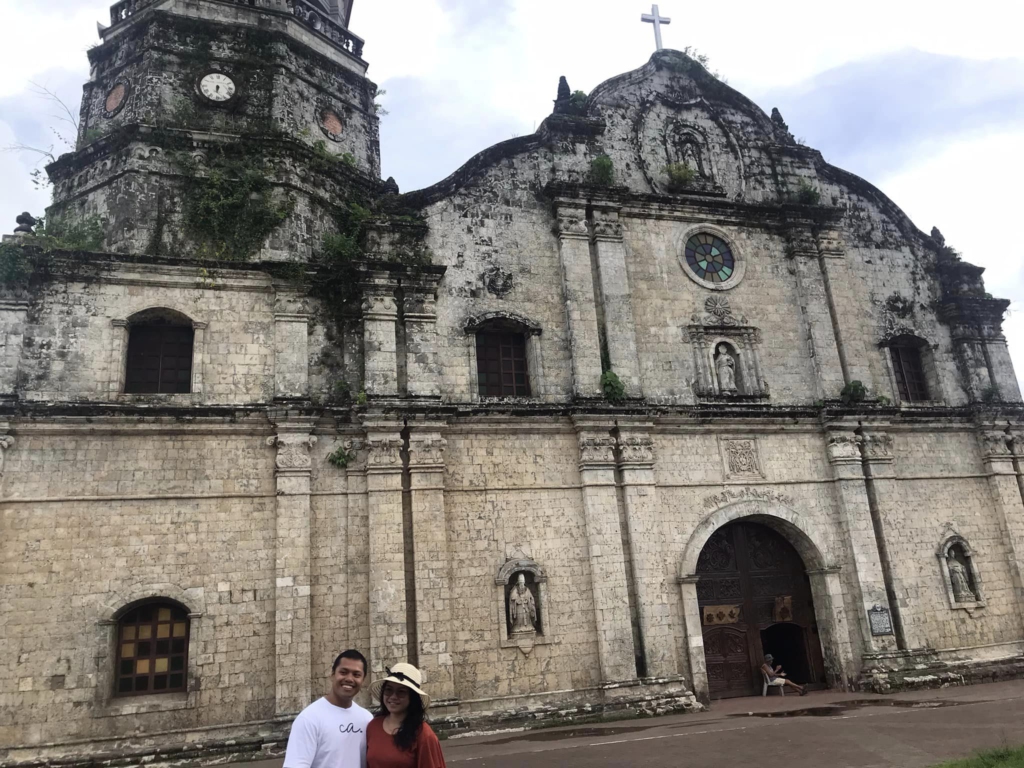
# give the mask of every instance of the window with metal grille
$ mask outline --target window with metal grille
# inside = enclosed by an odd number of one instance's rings
[[[172,603],[149,603],[133,609],[124,615],[118,623],[116,694],[121,696],[185,691],[187,686],[186,674],[189,634],[189,618],[184,608]]]
[[[524,334],[511,332],[477,332],[476,337],[478,381],[480,397],[489,397],[530,396],[530,387],[526,355],[526,343]]]
[[[895,344],[890,347],[890,353],[896,380],[898,393],[901,399],[905,401],[925,401],[930,399],[925,374],[920,346],[908,344]]]
[[[126,393],[148,394],[155,393],[190,393],[191,387],[194,331],[191,326],[146,324],[131,326],[128,346],[125,388]]]

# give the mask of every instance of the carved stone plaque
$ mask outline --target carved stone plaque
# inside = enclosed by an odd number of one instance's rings
[[[893,635],[893,627],[891,619],[890,611],[886,608],[877,605],[868,611],[870,629],[873,636]]]

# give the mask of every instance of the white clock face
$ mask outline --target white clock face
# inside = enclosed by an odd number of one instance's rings
[[[236,85],[230,77],[221,73],[209,73],[200,80],[199,89],[203,96],[213,101],[220,102],[225,102],[232,98],[236,91]]]

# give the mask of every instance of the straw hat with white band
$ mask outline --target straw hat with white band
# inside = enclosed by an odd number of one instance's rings
[[[422,674],[415,666],[405,663],[398,663],[386,669],[387,675],[384,679],[375,680],[370,687],[371,696],[382,702],[381,693],[384,684],[388,682],[404,686],[419,695],[424,709],[428,708],[430,704],[430,697],[421,689],[422,681]]]

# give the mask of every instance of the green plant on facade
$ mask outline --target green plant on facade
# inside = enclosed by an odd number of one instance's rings
[[[575,90],[570,96],[568,106],[568,113],[573,115],[580,116],[586,115],[586,108],[588,96],[583,90]]]
[[[185,232],[195,244],[197,257],[219,261],[246,261],[260,250],[267,238],[292,213],[294,200],[276,201],[265,167],[258,161],[244,154],[229,154],[228,149],[222,149],[212,159],[205,175],[201,175],[194,159],[178,157],[185,178],[183,214]]]
[[[104,221],[98,217],[92,216],[73,222],[59,221],[48,223],[43,218],[37,219],[35,234],[23,237],[18,242],[0,244],[0,287],[14,288],[26,286],[36,272],[51,272],[55,267],[52,251],[66,251],[91,252],[101,251],[104,240]],[[69,274],[74,273],[81,266],[69,263],[67,267]]]
[[[669,190],[675,192],[682,191],[690,188],[697,177],[697,171],[689,165],[685,163],[673,163],[664,168],[669,180],[668,186]]]
[[[368,398],[365,391],[361,391],[356,395],[355,402],[357,406],[366,406],[368,402]]]
[[[343,469],[347,467],[351,461],[355,460],[355,453],[345,448],[344,445],[339,445],[336,449],[327,456],[327,461],[335,467]]]
[[[596,186],[611,186],[614,182],[614,167],[612,159],[606,154],[602,154],[591,161],[588,182]]]
[[[860,380],[853,380],[846,384],[843,388],[840,394],[840,399],[843,404],[848,405],[863,402],[867,397],[867,389]]]
[[[626,398],[625,386],[621,380],[615,372],[611,370],[606,370],[602,375],[600,381],[603,394],[606,400],[613,404],[621,404]]]
[[[792,200],[797,203],[803,205],[818,205],[820,202],[820,192],[806,181],[801,179],[798,184],[796,192],[791,195]]]

